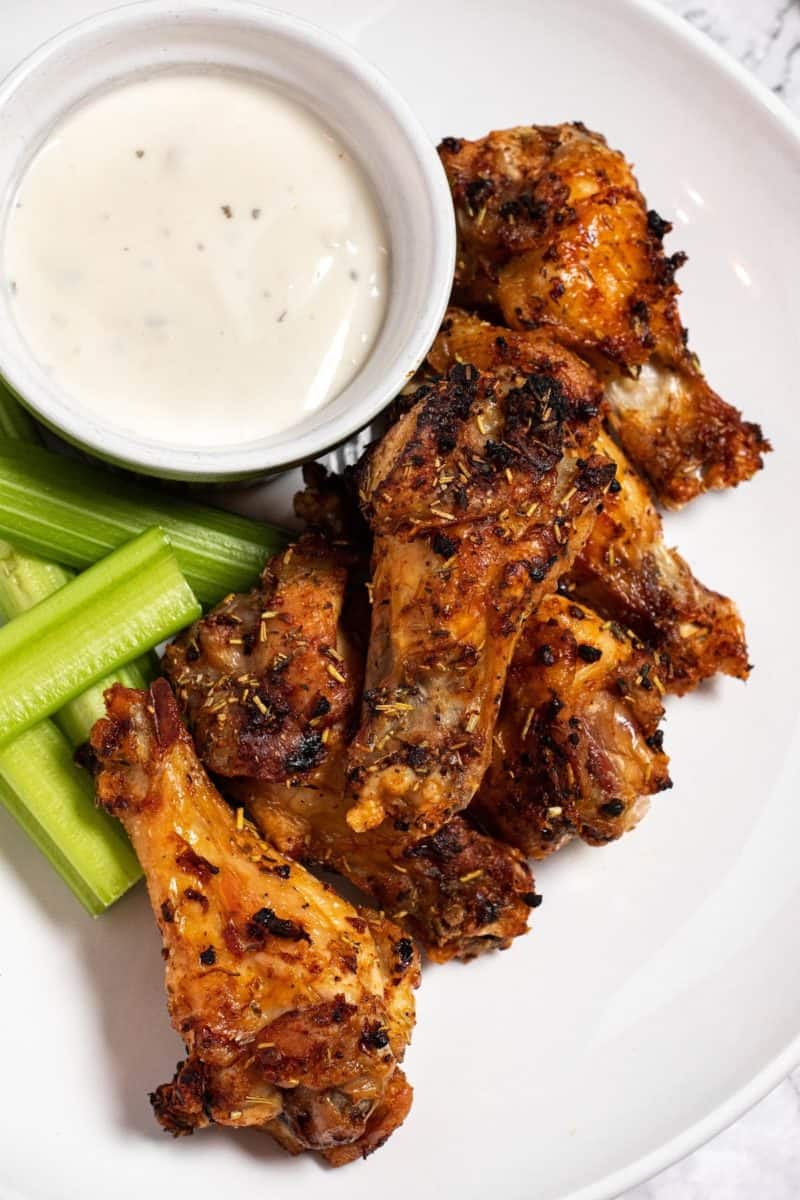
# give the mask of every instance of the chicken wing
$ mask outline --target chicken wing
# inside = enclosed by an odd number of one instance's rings
[[[603,505],[565,583],[565,590],[594,608],[602,616],[619,622],[658,652],[660,676],[668,690],[681,695],[717,671],[745,679],[749,671],[743,625],[734,603],[698,582],[678,552],[665,547],[661,520],[646,488],[622,450],[602,429],[596,439],[595,448],[617,464],[616,476],[603,499]],[[445,372],[456,361],[468,362],[485,371],[509,362],[522,371],[530,370],[546,353],[571,361],[575,357],[557,346],[547,349],[551,336],[542,330],[519,333],[494,326],[458,309],[450,309],[428,358],[435,370]]]
[[[477,141],[446,137],[439,150],[452,190],[458,223],[459,249],[453,300],[501,317],[503,323],[517,329],[546,329],[557,340],[590,358],[604,373],[615,433],[662,503],[676,508],[706,489],[728,487],[749,478],[760,466],[769,445],[758,426],[745,421],[710,388],[687,344],[678,313],[675,274],[687,257],[680,252],[666,257],[661,242],[672,226],[647,207],[628,162],[601,137],[579,123],[547,127],[521,127],[493,133]]]
[[[680,554],[664,544],[662,522],[646,488],[623,453],[607,435],[600,434],[597,447],[616,462],[618,471],[589,537],[568,575],[566,590],[577,599],[628,628],[657,652],[660,677],[670,693],[685,694],[704,679],[719,672],[745,680],[750,672],[743,622],[733,601],[699,583]]]
[[[592,452],[600,395],[595,387],[584,387],[554,361],[527,375],[510,368],[483,374],[468,365],[456,364],[445,378],[423,387],[362,464],[360,483],[361,506],[373,529],[373,609],[361,725],[350,748],[347,780],[354,800],[346,819],[357,833],[378,826],[387,818],[419,838],[434,832],[469,803],[489,762],[492,732],[510,658],[524,619],[571,562],[588,533],[595,504],[612,479],[613,465]]]
[[[158,1121],[173,1134],[185,1134],[211,1123],[263,1129],[292,1153],[315,1148],[336,1166],[375,1149],[407,1115],[412,1093],[398,1065],[412,1030],[418,965],[412,941],[378,914],[358,911],[307,872],[264,843],[251,826],[236,821],[199,764],[167,681],[161,679],[146,694],[115,685],[107,694],[107,717],[96,724],[90,741],[98,764],[96,783],[99,803],[123,822],[142,864],[164,945],[169,1012],[188,1049],[173,1081],[158,1088],[151,1098]]]
[[[265,570],[261,587],[248,595],[229,598],[174,642],[167,650],[164,664],[184,707],[201,759],[235,765],[238,778],[225,780],[225,791],[243,804],[267,840],[292,859],[326,866],[346,877],[422,941],[433,959],[469,958],[483,950],[509,944],[512,938],[526,931],[529,910],[539,902],[527,864],[517,851],[480,833],[462,818],[455,818],[434,835],[416,843],[389,823],[364,833],[354,833],[346,821],[345,758],[361,700],[364,646],[357,633],[368,630],[369,612],[359,612],[358,597],[347,584],[360,581],[359,555],[339,543],[335,546],[320,533],[306,533],[288,554],[278,555]],[[235,700],[209,714],[205,706],[206,695],[241,697],[243,675],[249,690],[273,713],[278,710],[269,679],[277,649],[291,644],[302,660],[304,693],[299,706],[317,714],[303,724],[295,712],[283,714],[283,722],[307,740],[318,735],[315,752],[305,764],[269,748],[270,737],[280,747],[285,739],[283,725],[276,718],[260,724],[256,743]],[[337,532],[345,530],[328,503],[325,509]],[[268,669],[256,679],[254,658]],[[310,496],[303,492],[299,507],[307,512]],[[280,673],[281,681],[294,670],[288,662]],[[235,743],[247,727],[246,745]],[[260,635],[262,613],[270,614]],[[331,697],[328,708],[319,701]]]
[[[646,796],[671,786],[659,725],[663,712],[660,683],[652,655],[614,623],[603,621],[589,609],[559,595],[547,597],[526,624],[511,666],[495,736],[492,762],[469,811],[494,834],[537,859],[550,855],[575,835],[594,845],[606,844],[633,827],[646,810]]]

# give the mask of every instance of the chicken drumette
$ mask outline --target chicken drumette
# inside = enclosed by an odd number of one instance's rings
[[[290,1152],[317,1149],[336,1166],[376,1149],[403,1120],[410,1106],[411,1090],[398,1066],[414,1023],[413,987],[418,983],[418,964],[412,941],[379,914],[356,909],[303,869],[263,842],[250,825],[239,822],[211,784],[195,754],[168,683],[161,678],[145,694],[115,685],[107,694],[107,718],[96,723],[90,743],[97,760],[97,800],[123,822],[141,862],[164,944],[169,1012],[188,1052],[173,1081],[158,1088],[151,1098],[157,1118],[173,1134],[184,1134],[212,1123],[265,1130]]]
[[[687,256],[665,254],[661,242],[672,226],[647,207],[629,163],[602,138],[579,123],[547,127],[524,126],[494,133],[475,141],[446,137],[439,150],[452,190],[458,223],[459,247],[453,299],[459,304],[483,310],[514,329],[542,329],[592,361],[603,374],[615,433],[662,503],[677,507],[706,489],[730,486],[748,478],[762,465],[762,454],[770,448],[757,425],[746,422],[708,386],[695,355],[688,350],[678,312],[675,273]]]
[[[539,901],[528,869],[519,852],[478,832],[464,818],[454,818],[433,835],[418,842],[389,824],[358,834],[346,823],[345,758],[361,701],[364,649],[369,620],[360,555],[339,539],[336,546],[320,532],[304,534],[296,545],[267,564],[259,589],[226,600],[168,648],[164,663],[186,713],[202,759],[226,777],[225,790],[244,805],[268,841],[291,858],[330,867],[350,880],[421,939],[433,958],[470,957],[484,949],[506,945],[526,928],[529,909]],[[346,532],[336,512],[318,492],[313,516],[324,506],[336,533]],[[302,493],[298,505],[309,514],[310,493]]]
[[[545,599],[526,624],[511,666],[495,736],[492,762],[470,810],[491,832],[537,859],[550,855],[574,835],[594,845],[606,844],[634,826],[647,808],[646,796],[670,786],[659,723],[663,714],[662,686],[652,654],[613,622],[604,621],[585,607],[557,594]]]
[[[486,373],[459,363],[441,380],[420,387],[407,408],[362,462],[359,478],[361,505],[373,531],[372,622],[361,723],[348,753],[348,782],[353,802],[346,819],[360,833],[388,820],[419,838],[434,832],[470,802],[490,759],[492,733],[511,655],[524,620],[572,562],[591,526],[595,506],[613,477],[613,464],[593,452],[600,396],[592,373],[579,363],[575,371],[544,351],[538,366],[523,373],[510,366]]]
[[[588,604],[602,616],[621,623],[658,653],[659,671],[667,690],[682,694],[717,671],[745,679],[749,670],[743,625],[734,602],[699,583],[682,557],[664,544],[661,519],[644,484],[621,449],[602,429],[596,439],[596,448],[617,464],[616,476],[604,497],[589,535],[561,588]],[[456,361],[468,362],[485,371],[510,363],[523,372],[539,361],[548,337],[542,331],[516,332],[494,326],[458,309],[450,309],[428,358],[434,370],[445,372]],[[570,352],[557,348],[550,352],[572,360]]]
[[[601,614],[626,626],[656,651],[660,675],[668,691],[682,695],[716,672],[746,680],[750,671],[743,622],[733,601],[698,582],[682,555],[664,544],[662,522],[645,486],[626,457],[607,435],[600,435],[597,446],[617,463],[617,473],[590,535],[565,582],[568,593],[589,604]]]

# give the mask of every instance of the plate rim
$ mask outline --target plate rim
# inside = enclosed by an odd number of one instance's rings
[[[800,1022],[795,1036],[744,1084],[704,1116],[658,1147],[587,1185],[561,1194],[556,1200],[621,1200],[627,1191],[649,1180],[692,1154],[736,1122],[781,1084],[800,1063]],[[713,68],[737,85],[749,101],[767,112],[777,127],[793,143],[800,163],[800,120],[783,100],[727,50],[695,26],[685,17],[667,7],[666,0],[625,0],[630,10],[637,11],[699,52]]]

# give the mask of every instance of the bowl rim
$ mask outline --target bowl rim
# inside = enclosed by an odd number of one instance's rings
[[[31,378],[22,359],[8,355],[0,342],[0,379],[44,425],[66,441],[116,465],[158,477],[201,482],[222,482],[261,477],[321,456],[368,425],[403,388],[423,360],[438,331],[449,301],[456,258],[455,216],[449,187],[434,144],[409,104],[384,74],[344,38],[306,19],[254,0],[193,0],[179,4],[172,0],[134,0],[74,22],[38,46],[0,81],[0,110],[27,78],[46,71],[53,57],[72,43],[99,32],[136,28],[136,24],[160,17],[176,20],[190,28],[193,21],[211,18],[220,22],[246,20],[266,31],[287,32],[342,69],[369,91],[402,131],[420,171],[427,194],[433,238],[433,253],[426,268],[430,277],[424,304],[417,313],[413,332],[382,376],[380,385],[370,388],[358,401],[326,421],[324,413],[336,396],[311,415],[318,417],[312,427],[298,433],[291,427],[264,441],[220,446],[189,446],[139,438],[70,406],[68,395],[55,385],[50,390]]]

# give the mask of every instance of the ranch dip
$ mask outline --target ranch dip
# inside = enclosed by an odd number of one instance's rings
[[[187,71],[140,78],[90,99],[56,127],[29,165],[13,201],[6,231],[4,268],[20,331],[38,360],[78,408],[137,436],[192,446],[238,444],[283,431],[339,393],[366,359],[379,331],[385,310],[389,266],[386,231],[368,180],[345,147],[318,118],[272,87],[246,76]]]

